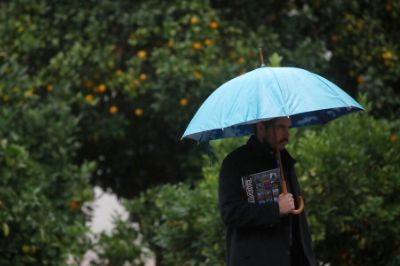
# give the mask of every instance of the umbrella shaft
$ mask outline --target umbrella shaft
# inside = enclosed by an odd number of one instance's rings
[[[288,193],[286,181],[283,177],[282,179],[281,184],[282,193],[285,194],[287,194]]]
[[[288,192],[286,180],[283,169],[281,155],[279,150],[277,149],[276,153],[277,155],[277,162],[279,166],[280,170],[281,180],[281,189],[283,194],[287,194]]]

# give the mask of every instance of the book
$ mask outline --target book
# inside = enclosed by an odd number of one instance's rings
[[[280,174],[280,170],[281,169],[277,168],[253,174],[242,177],[242,186],[246,193],[248,203],[263,204],[278,202],[278,198],[280,193],[281,185]]]

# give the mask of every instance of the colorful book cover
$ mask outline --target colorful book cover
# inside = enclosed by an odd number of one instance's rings
[[[277,202],[280,192],[280,172],[279,168],[277,168],[257,173],[242,177],[242,186],[246,193],[248,203],[254,203],[263,204]]]

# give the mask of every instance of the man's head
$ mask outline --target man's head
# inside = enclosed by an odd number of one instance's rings
[[[264,144],[267,144],[274,149],[278,148],[280,150],[284,149],[285,145],[289,142],[289,129],[291,125],[291,119],[285,117],[283,118],[278,118],[264,122],[260,122],[256,124],[256,136],[259,141]]]

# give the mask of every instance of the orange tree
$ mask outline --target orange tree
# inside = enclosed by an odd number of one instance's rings
[[[152,184],[181,180],[185,177],[193,179],[200,177],[200,162],[196,159],[202,148],[179,140],[188,121],[201,101],[221,82],[258,65],[257,42],[245,31],[243,23],[226,23],[218,12],[206,2],[190,1],[140,1],[133,3],[129,1],[86,1],[82,3],[65,1],[55,2],[42,0],[30,1],[19,0],[1,4],[1,35],[5,37],[0,40],[2,59],[8,60],[12,59],[27,68],[26,75],[35,81],[31,92],[41,98],[40,89],[49,90],[55,95],[64,94],[73,114],[80,116],[79,134],[83,143],[76,162],[81,162],[87,158],[97,162],[98,167],[93,176],[92,181],[105,187],[111,187],[122,196],[131,196]],[[279,44],[271,37],[270,47],[276,48]]]
[[[0,201],[1,247],[1,264],[22,265],[32,264],[63,265],[70,256],[78,261],[89,246],[82,207],[93,196],[87,184],[90,175],[93,182],[116,190],[120,195],[131,196],[151,184],[183,179],[185,173],[192,173],[193,177],[200,176],[200,161],[194,159],[200,148],[179,141],[185,124],[203,98],[221,81],[241,73],[250,65],[248,44],[239,37],[244,33],[238,26],[224,24],[217,13],[206,3],[191,2],[161,3],[154,1],[143,1],[135,4],[130,1],[87,1],[83,3],[64,1],[54,2],[41,0],[31,1],[18,0],[0,3],[0,49],[0,95],[2,119],[0,160],[2,172]],[[257,62],[256,49],[252,57]]]
[[[69,106],[64,100],[54,96],[45,89],[35,90],[35,81],[26,74],[26,69],[13,60],[1,61],[0,70],[1,83],[0,96],[2,100],[0,111],[1,120],[0,127],[0,265],[64,265],[68,260],[78,263],[89,246],[90,242],[86,235],[88,230],[86,226],[87,216],[84,203],[92,199],[92,192],[89,179],[94,167],[94,163],[86,162],[77,165],[73,160],[79,147],[77,131],[79,119],[73,116]]]
[[[122,196],[131,196],[152,184],[200,177],[200,164],[197,158],[202,148],[179,140],[185,126],[202,100],[216,87],[227,79],[258,66],[257,46],[264,45],[268,54],[278,51],[284,58],[283,65],[300,66],[323,74],[354,94],[359,91],[365,92],[373,104],[373,114],[383,116],[399,114],[398,80],[399,76],[397,30],[399,7],[398,2],[348,1],[340,5],[331,1],[253,1],[249,3],[242,1],[176,1],[165,3],[161,1],[85,1],[85,3],[17,0],[1,3],[1,55],[3,59],[13,59],[27,68],[27,75],[36,80],[32,93],[41,88],[52,88],[54,95],[63,90],[71,91],[76,100],[70,104],[72,112],[81,116],[80,131],[83,142],[78,161],[88,158],[97,162],[98,168],[92,179],[94,183],[113,188]]]
[[[391,0],[379,2],[373,1],[348,1],[342,5],[327,1],[323,1],[315,7],[315,14],[320,17],[319,22],[324,25],[321,30],[326,33],[322,34],[328,48],[332,51],[332,62],[336,67],[330,71],[335,75],[347,78],[349,86],[355,87],[357,91],[365,93],[372,103],[371,110],[373,115],[383,117],[397,117],[400,113],[400,95],[399,90],[400,82],[399,78],[400,70],[399,60],[400,48],[399,41],[400,35],[397,29],[400,25],[399,21],[400,15],[400,2]],[[325,4],[329,8],[324,8]]]
[[[67,114],[79,118],[75,129],[82,145],[71,158],[79,166],[87,159],[98,163],[91,182],[112,188],[122,196],[131,196],[152,184],[184,179],[195,179],[201,176],[199,155],[203,148],[187,142],[180,142],[179,138],[193,113],[203,99],[216,87],[227,79],[258,66],[256,50],[260,44],[266,46],[268,55],[278,51],[284,58],[282,65],[300,66],[322,74],[340,85],[353,94],[360,91],[366,93],[372,103],[372,114],[379,116],[396,117],[399,113],[399,100],[398,29],[399,4],[395,1],[378,2],[374,1],[270,1],[215,0],[207,2],[191,1],[113,1],[109,0],[80,2],[35,0],[36,1],[17,0],[0,3],[0,54],[2,74],[0,82],[1,109],[13,98],[32,97],[39,103],[51,96],[59,106],[64,106]],[[10,76],[8,65],[15,64],[18,70]],[[39,143],[43,143],[43,136],[32,135]],[[30,132],[23,128],[19,135],[29,136]],[[15,90],[16,83],[29,82]],[[20,105],[12,105],[15,110]]]
[[[381,1],[362,0],[340,1],[319,0],[309,1],[283,1],[275,0],[250,2],[239,0],[228,1],[224,0],[214,0],[213,2],[216,9],[227,10],[224,17],[231,21],[240,20],[257,32],[269,27],[283,46],[279,53],[288,61],[284,63],[305,67],[323,74],[338,83],[349,92],[354,95],[360,92],[366,95],[372,104],[372,114],[376,116],[397,118],[400,113],[400,95],[399,86],[400,66],[399,61],[400,47],[399,43],[400,35],[398,30],[400,22],[400,2],[391,0]]]

